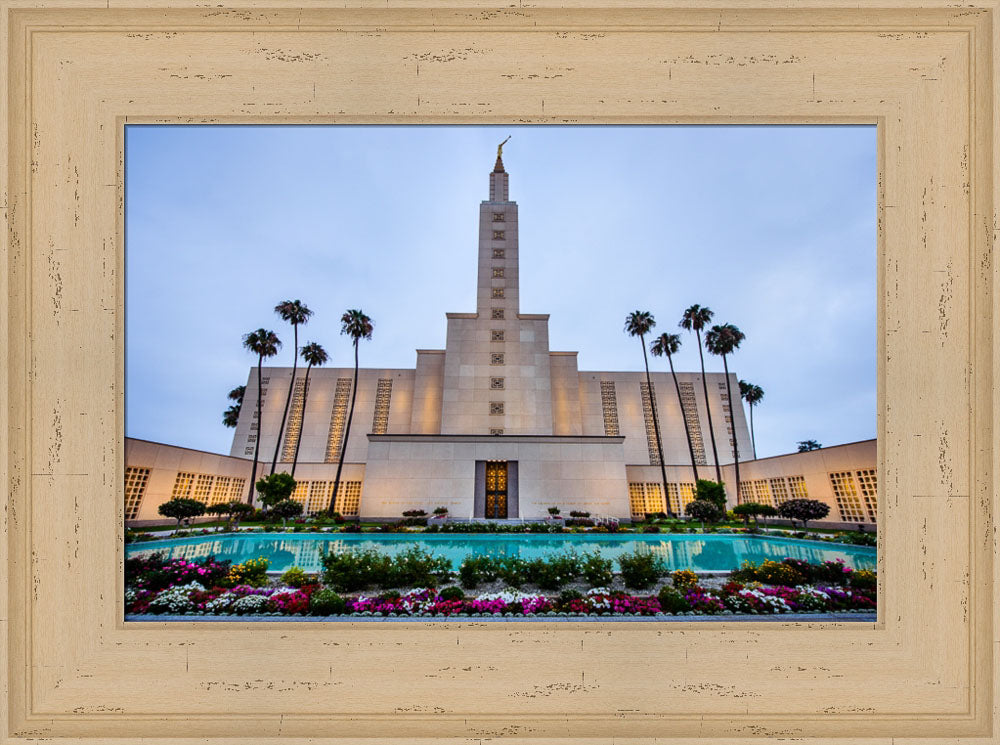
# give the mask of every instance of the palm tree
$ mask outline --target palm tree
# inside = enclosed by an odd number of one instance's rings
[[[246,386],[242,385],[231,390],[228,395],[228,398],[236,402],[235,404],[230,406],[223,414],[223,424],[227,427],[234,428],[238,425],[238,420],[245,392]]]
[[[756,385],[740,379],[739,383],[741,398],[746,401],[749,407],[750,415],[750,424],[753,454],[755,460],[756,458],[755,440],[753,418],[753,408],[764,398],[764,393],[763,389]]]
[[[655,356],[667,356],[676,391],[684,425],[694,477],[694,483],[697,484],[699,477],[691,436],[678,382],[673,364],[672,357],[679,350],[681,343],[679,335],[663,333],[651,342],[650,352]]]
[[[798,442],[798,452],[807,452],[822,448],[822,445],[814,439],[809,439],[807,440]]]
[[[309,376],[312,366],[325,364],[328,360],[328,356],[324,349],[317,343],[307,343],[301,350],[301,355],[303,359],[307,364],[303,393],[303,406],[302,415],[304,423],[308,393],[308,384]],[[294,477],[301,439],[302,426],[300,425],[296,440],[290,476]]]
[[[329,515],[334,516],[336,501],[355,405],[357,389],[359,364],[359,343],[362,338],[371,340],[373,331],[373,321],[360,310],[349,309],[341,317],[341,334],[345,334],[353,338],[355,363],[351,402],[345,428],[332,495],[329,507]]]
[[[649,312],[635,310],[626,317],[624,329],[631,337],[639,336],[643,354],[647,386],[649,391],[651,411],[662,478],[666,511],[670,517],[674,517],[667,493],[667,483],[658,418],[656,408],[655,395],[650,376],[644,337],[655,325],[655,320]]]
[[[701,332],[711,320],[714,314],[709,308],[694,304],[684,311],[679,326],[687,330],[694,330],[697,338],[705,402],[717,482],[722,483],[721,469],[719,463],[707,385],[701,337]]]
[[[298,355],[298,325],[306,323],[313,312],[298,299],[284,301],[275,306],[274,311],[285,321],[292,324],[294,333],[293,364],[293,369],[280,426],[277,435],[270,473],[274,474],[291,399],[294,386]]]
[[[258,464],[260,440],[262,435],[261,406],[262,364],[264,359],[276,355],[281,343],[277,336],[274,332],[261,328],[243,336],[243,346],[248,350],[258,355],[257,376],[258,387],[257,392],[257,434],[255,443],[253,465],[250,481],[247,503],[252,505]]]
[[[732,404],[731,388],[728,370],[727,355],[732,354],[746,337],[738,328],[731,324],[715,325],[706,333],[705,342],[706,347],[710,353],[721,356],[723,361],[725,374],[727,396],[730,402],[731,420],[733,433],[732,437],[735,477],[735,486],[736,502],[739,503],[739,488],[740,482],[739,455],[735,422],[735,408]]]

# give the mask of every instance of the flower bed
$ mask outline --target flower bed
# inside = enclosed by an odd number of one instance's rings
[[[852,581],[853,575],[861,575],[835,563],[811,565],[798,562],[745,565],[732,574],[736,578],[719,587],[703,587],[690,572],[679,572],[655,594],[636,594],[596,586],[585,593],[570,589],[556,594],[511,589],[467,595],[460,587],[420,587],[401,592],[340,595],[317,581],[292,572],[285,574],[296,586],[283,582],[265,587],[240,582],[240,578],[258,578],[266,567],[266,560],[257,560],[233,567],[210,558],[195,562],[147,557],[127,564],[125,605],[127,614],[222,615],[413,617],[620,616],[706,615],[853,612],[875,611],[874,573],[867,573],[862,581]],[[796,585],[766,584],[752,578],[762,573],[790,575],[794,571],[797,576],[827,577],[831,579]]]

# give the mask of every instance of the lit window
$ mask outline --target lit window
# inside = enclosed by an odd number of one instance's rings
[[[504,414],[504,402],[490,402],[489,407],[489,412],[491,416]]]
[[[504,365],[504,353],[495,353],[491,355],[491,360],[490,364],[495,366],[500,365]]]
[[[504,298],[504,288],[500,287],[492,288],[492,297],[496,299],[500,299]]]
[[[503,342],[505,339],[505,334],[504,330],[491,330],[491,342]]]
[[[125,474],[125,499],[124,506],[125,512],[124,516],[126,520],[131,520],[137,517],[145,491],[151,468],[127,467]]]

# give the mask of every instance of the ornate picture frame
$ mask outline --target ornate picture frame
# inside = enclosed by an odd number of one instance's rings
[[[440,0],[273,8],[261,3],[120,2],[3,0],[4,96],[4,321],[5,502],[0,572],[4,665],[3,742],[203,739],[349,741],[649,742],[655,739],[741,741],[766,737],[870,743],[921,737],[923,742],[991,742],[996,732],[998,569],[993,520],[997,491],[995,294],[997,3],[768,4],[765,9],[738,0],[708,7],[667,0],[632,8],[598,4],[451,7]],[[862,123],[878,125],[878,281],[879,599],[877,623],[281,623],[125,623],[122,608],[124,429],[124,277],[123,126],[142,123]]]

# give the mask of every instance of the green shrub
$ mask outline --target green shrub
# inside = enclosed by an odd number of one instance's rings
[[[378,599],[384,601],[391,601],[398,600],[401,596],[399,592],[395,590],[391,590],[378,595]]]
[[[687,570],[679,570],[672,573],[671,578],[675,587],[681,590],[686,590],[698,584],[698,577],[693,571]]]
[[[311,578],[302,568],[295,566],[290,567],[282,574],[280,579],[282,583],[291,587],[298,588],[311,583]]]
[[[739,582],[749,582],[756,581],[766,584],[777,585],[794,586],[808,582],[810,577],[804,575],[799,569],[787,563],[766,560],[759,565],[749,561],[745,561],[740,568],[731,573],[730,579]]]
[[[658,598],[661,608],[664,612],[671,613],[681,613],[689,611],[691,609],[689,604],[682,593],[673,587],[666,585],[659,590]]]
[[[220,584],[226,586],[233,587],[239,585],[247,585],[255,587],[262,587],[268,584],[267,570],[269,566],[269,559],[258,557],[230,567],[229,574]]]
[[[600,587],[610,584],[613,579],[613,562],[609,559],[603,557],[596,553],[590,553],[583,556],[581,568],[582,574],[587,583],[592,587]]]
[[[450,576],[450,563],[448,559],[442,556],[436,556],[416,545],[393,557],[383,576],[378,583],[381,587],[434,587]]]
[[[618,562],[623,581],[626,587],[633,589],[644,589],[655,583],[665,570],[665,566],[662,559],[649,552],[642,552],[638,550],[630,554],[624,554],[618,558]]]
[[[373,550],[363,550],[338,553],[322,554],[321,561],[324,568],[323,582],[336,590],[350,592],[378,585],[389,569],[391,562],[389,558]]]
[[[564,589],[558,597],[559,604],[566,604],[573,600],[580,600],[585,598],[584,594],[577,590],[573,589]]]
[[[481,583],[487,580],[488,576],[492,569],[493,560],[488,557],[471,555],[464,558],[459,570],[459,579],[462,587],[469,589],[475,588]]]
[[[461,588],[452,586],[443,589],[438,593],[438,598],[442,600],[461,600],[465,598],[465,594]]]
[[[310,615],[324,616],[339,615],[343,614],[346,609],[346,604],[343,598],[331,589],[321,589],[312,594],[309,601],[309,611]]]
[[[555,590],[560,588],[577,578],[581,572],[580,558],[574,553],[567,553],[529,561],[527,567],[527,575],[532,583],[543,589],[550,590]]]
[[[875,590],[877,581],[877,575],[875,571],[862,569],[854,571],[848,575],[848,581],[851,587],[860,590]]]

